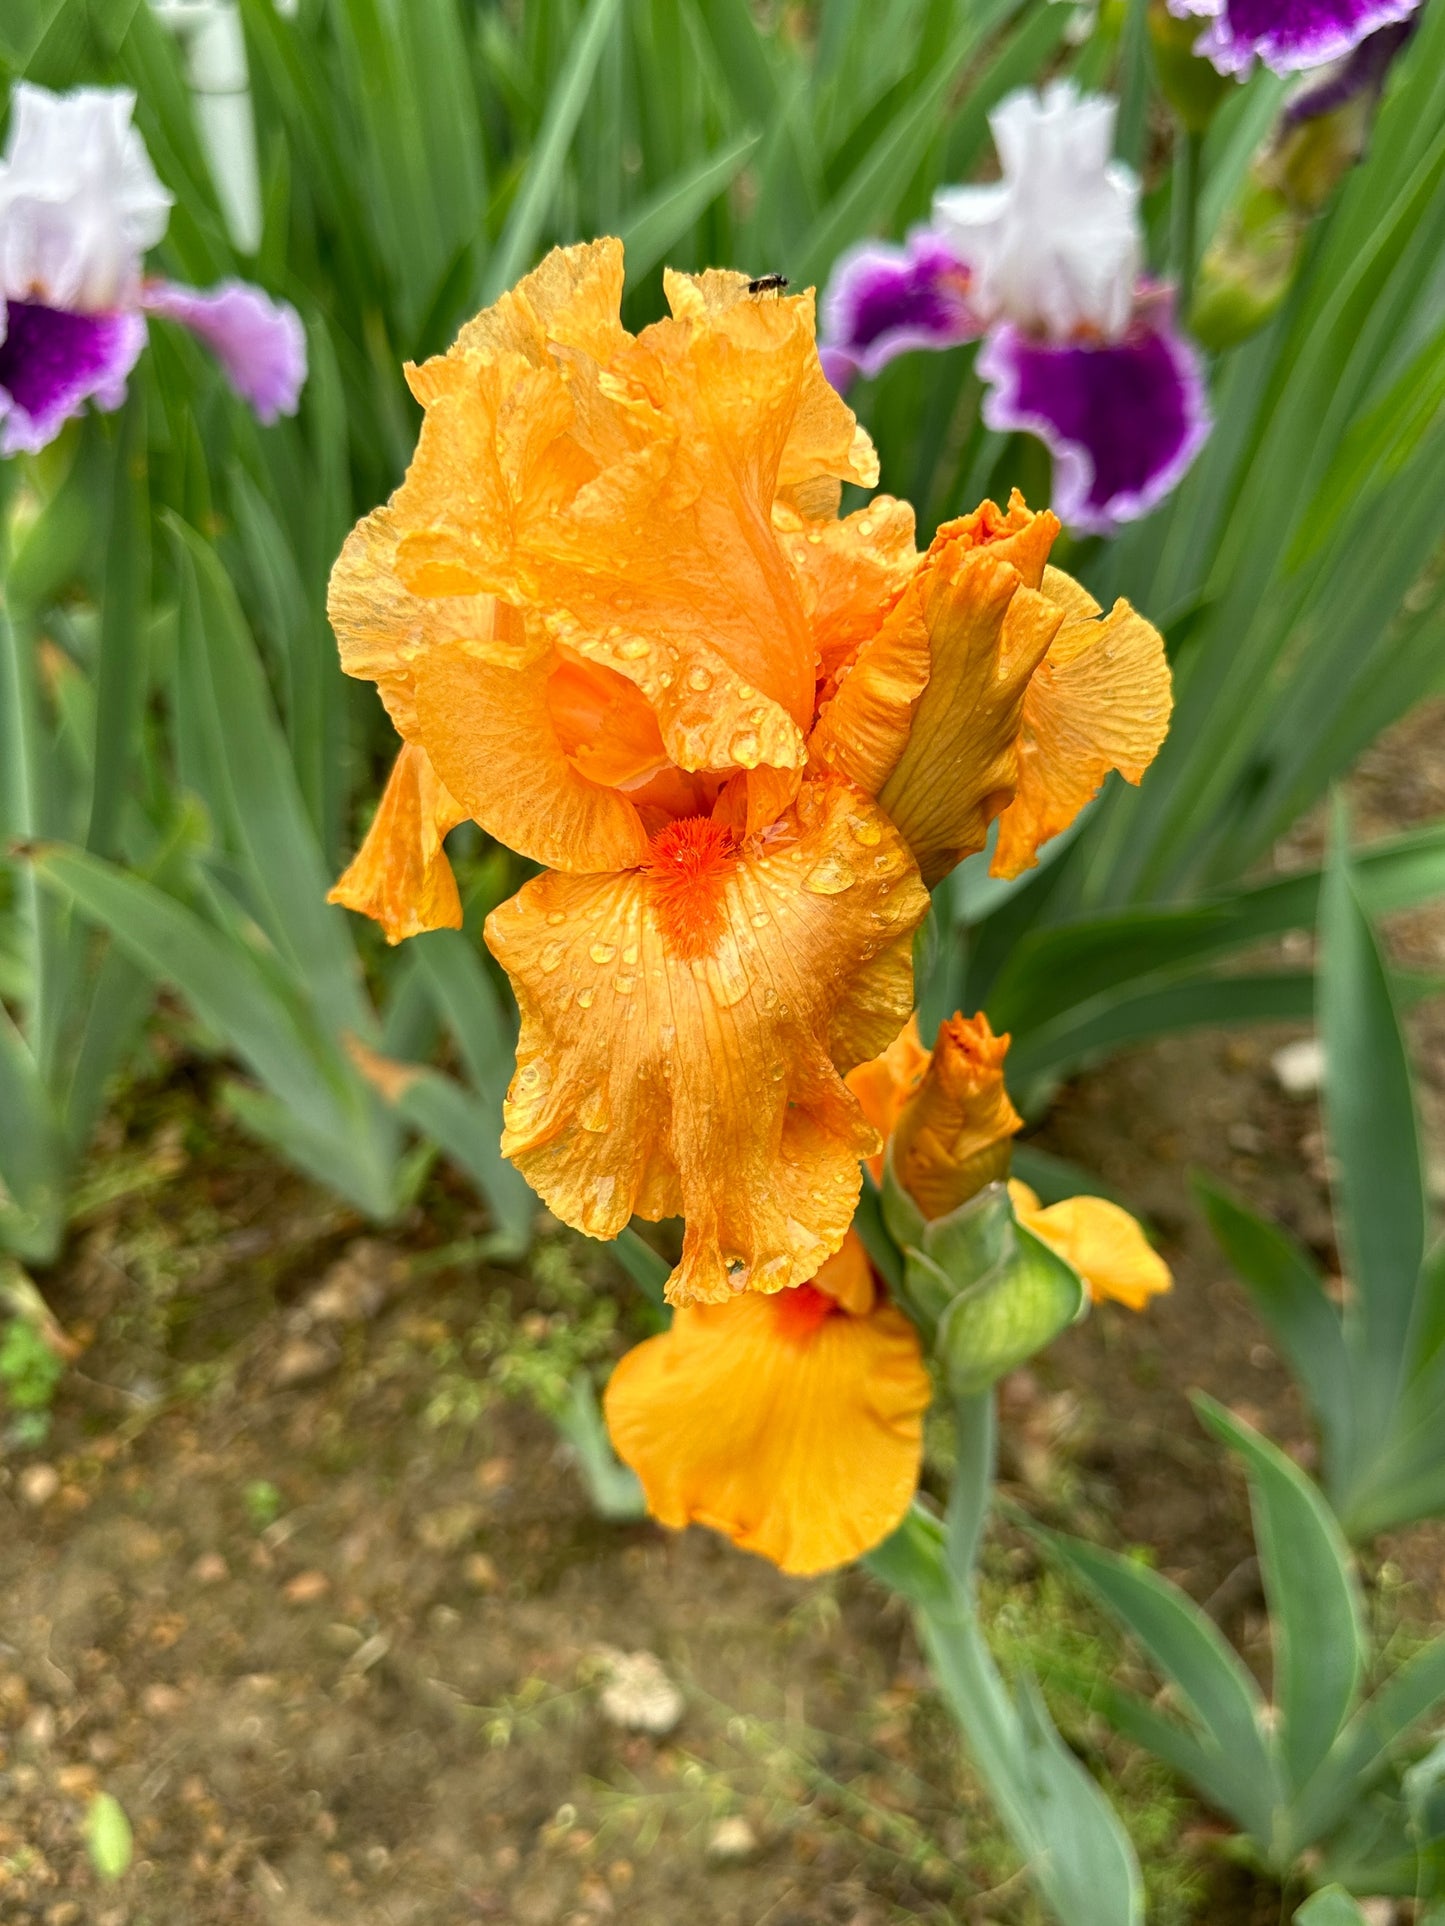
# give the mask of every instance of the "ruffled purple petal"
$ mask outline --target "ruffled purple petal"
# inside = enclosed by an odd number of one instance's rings
[[[857,373],[870,378],[900,353],[917,349],[939,349],[976,339],[983,330],[967,299],[967,271],[952,248],[930,229],[917,229],[902,248],[870,241],[848,251],[835,262],[821,308],[822,359],[830,381],[841,391]]]
[[[1167,297],[1146,296],[1126,337],[1117,343],[1055,345],[1030,339],[1007,323],[990,332],[978,359],[978,374],[990,386],[981,410],[988,426],[1002,432],[1024,430],[1042,439],[1054,455],[1053,509],[1068,526],[1083,533],[1111,534],[1119,524],[1147,515],[1180,481],[1211,431],[1206,389],[1196,350],[1174,330]]]
[[[289,303],[275,301],[254,285],[232,279],[204,292],[167,281],[146,282],[141,299],[145,309],[186,327],[213,352],[233,389],[249,404],[261,422],[269,425],[280,415],[295,414],[307,371],[306,337],[299,315]]]
[[[127,379],[146,342],[144,318],[130,311],[80,314],[13,299],[6,306],[7,327],[0,349],[0,455],[39,451],[54,439],[66,421],[81,412],[88,399],[104,410],[114,410],[124,401]]]
[[[1313,68],[1346,56],[1368,36],[1383,27],[1409,18],[1421,0],[1169,0],[1170,10],[1180,17],[1203,16],[1210,22],[1194,49],[1224,74],[1247,74],[1256,56],[1277,75]]]

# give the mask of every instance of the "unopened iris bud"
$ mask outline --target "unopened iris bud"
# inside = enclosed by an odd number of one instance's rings
[[[943,1217],[988,1185],[1007,1174],[1012,1139],[1023,1121],[1010,1101],[1004,1085],[1004,1063],[1009,1041],[1007,1034],[995,1036],[983,1014],[970,1019],[957,1015],[942,1023],[927,1073],[897,1119],[892,1142],[892,1174],[927,1220]]]
[[[1150,0],[1146,18],[1160,88],[1182,126],[1189,132],[1199,134],[1206,132],[1221,101],[1238,84],[1230,77],[1221,75],[1210,62],[1196,55],[1193,49],[1201,34],[1197,19],[1181,19],[1171,12],[1165,0]]]

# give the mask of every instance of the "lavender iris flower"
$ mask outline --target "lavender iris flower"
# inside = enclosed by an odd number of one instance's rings
[[[239,281],[205,292],[142,276],[142,257],[165,233],[171,202],[132,123],[134,96],[126,90],[80,89],[63,96],[21,82],[14,92],[9,136],[0,171],[0,455],[39,451],[89,402],[106,411],[122,404],[129,376],[145,344],[147,311],[184,324],[214,351],[229,381],[264,421],[295,411],[307,369],[304,333],[294,309]]]

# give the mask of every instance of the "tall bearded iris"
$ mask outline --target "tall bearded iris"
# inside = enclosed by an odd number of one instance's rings
[[[1182,18],[1203,17],[1208,22],[1194,48],[1223,74],[1247,76],[1257,59],[1278,75],[1313,69],[1344,58],[1380,30],[1405,21],[1416,13],[1421,0],[1169,0],[1170,11]]]
[[[932,227],[917,231],[903,249],[869,243],[838,260],[824,303],[824,366],[841,390],[856,372],[870,376],[898,353],[922,346],[943,347],[984,337],[977,370],[987,385],[983,417],[996,431],[1026,430],[1046,442],[1055,458],[1054,504],[1063,522],[1084,532],[1106,533],[1149,512],[1181,479],[1209,433],[1203,379],[1195,352],[1174,326],[1171,292],[1142,278],[1137,178],[1111,157],[1116,104],[1059,80],[1037,95],[1025,89],[1007,98],[990,117],[1003,173],[995,185],[946,189],[936,197]]]
[[[633,1216],[687,1219],[673,1301],[725,1302],[744,1289],[773,1293],[812,1278],[843,1243],[877,1135],[843,1077],[888,1045],[912,1007],[911,944],[933,884],[1001,824],[996,866],[1016,874],[1116,768],[1137,781],[1166,731],[1170,688],[1159,635],[1121,603],[1107,616],[1046,560],[1058,523],[1015,502],[949,522],[920,555],[908,506],[882,496],[840,521],[840,482],[875,483],[874,449],[823,375],[814,341],[812,297],[755,293],[741,274],[667,275],[670,315],[634,337],[621,326],[622,247],[603,241],[558,251],[409,379],[426,415],[407,479],[350,537],[333,574],[329,607],[347,671],[375,681],[405,742],[368,839],[333,896],[378,918],[393,939],[462,920],[441,839],[464,816],[546,869],[488,919],[487,942],[511,978],[523,1019],[502,1147],[560,1218],[611,1239]]]
[[[9,134],[0,172],[0,452],[39,451],[90,400],[103,410],[118,407],[146,338],[147,312],[185,325],[215,354],[231,384],[264,422],[295,410],[306,367],[304,332],[294,309],[237,280],[204,292],[142,275],[142,256],[164,235],[172,200],[154,173],[142,139],[131,123],[135,97],[127,90],[81,89],[63,97],[21,82],[13,91]]]

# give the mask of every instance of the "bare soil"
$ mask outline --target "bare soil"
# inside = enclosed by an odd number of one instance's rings
[[[529,1390],[627,1342],[629,1319],[576,1307],[633,1301],[599,1250],[552,1229],[525,1271],[492,1271],[474,1253],[486,1224],[471,1197],[440,1173],[409,1221],[381,1238],[267,1159],[223,1120],[203,1069],[165,1049],[96,1148],[91,1204],[44,1291],[85,1352],[63,1384],[48,1441],[0,1469],[0,1919],[67,1926],[449,1926],[468,1922],[875,1926],[905,1920],[1022,1926],[1038,1917],[929,1686],[904,1610],[861,1573],[798,1584],[707,1535],[601,1522]],[[1282,1093],[1269,1060],[1289,1031],[1204,1032],[1136,1051],[1062,1091],[1039,1141],[1115,1185],[1159,1230],[1177,1288],[1142,1318],[1108,1306],[1005,1388],[1005,1492],[1039,1516],[1152,1552],[1267,1672],[1263,1612],[1243,1492],[1192,1415],[1190,1391],[1209,1390],[1309,1460],[1314,1446],[1288,1377],[1201,1224],[1189,1172],[1214,1172],[1336,1264],[1317,1104]],[[1277,1889],[1235,1863],[1216,1819],[1059,1694],[1057,1715],[1126,1808],[1144,1849],[1158,1925],[1273,1926],[1289,1914]],[[1124,1655],[1082,1601],[1063,1595],[1019,1534],[999,1530],[987,1566],[1003,1641],[1049,1674],[1054,1656],[1109,1669]],[[1418,717],[1365,762],[1354,787],[1362,837],[1445,814],[1439,710]],[[1384,1546],[1376,1591],[1392,1613],[1445,1619],[1445,1533],[1427,1528]],[[652,1653],[681,1693],[681,1719],[663,1734],[629,1728],[656,1700],[621,1707],[604,1691],[617,1653]],[[134,1864],[116,1885],[99,1886],[84,1849],[84,1814],[99,1789],[117,1796],[135,1828]],[[1445,1016],[1427,1006],[1411,1020],[1439,1191],[1445,1114]],[[1413,969],[1445,964],[1445,916],[1438,909],[1395,920],[1390,942]],[[1316,852],[1308,829],[1280,862]]]

